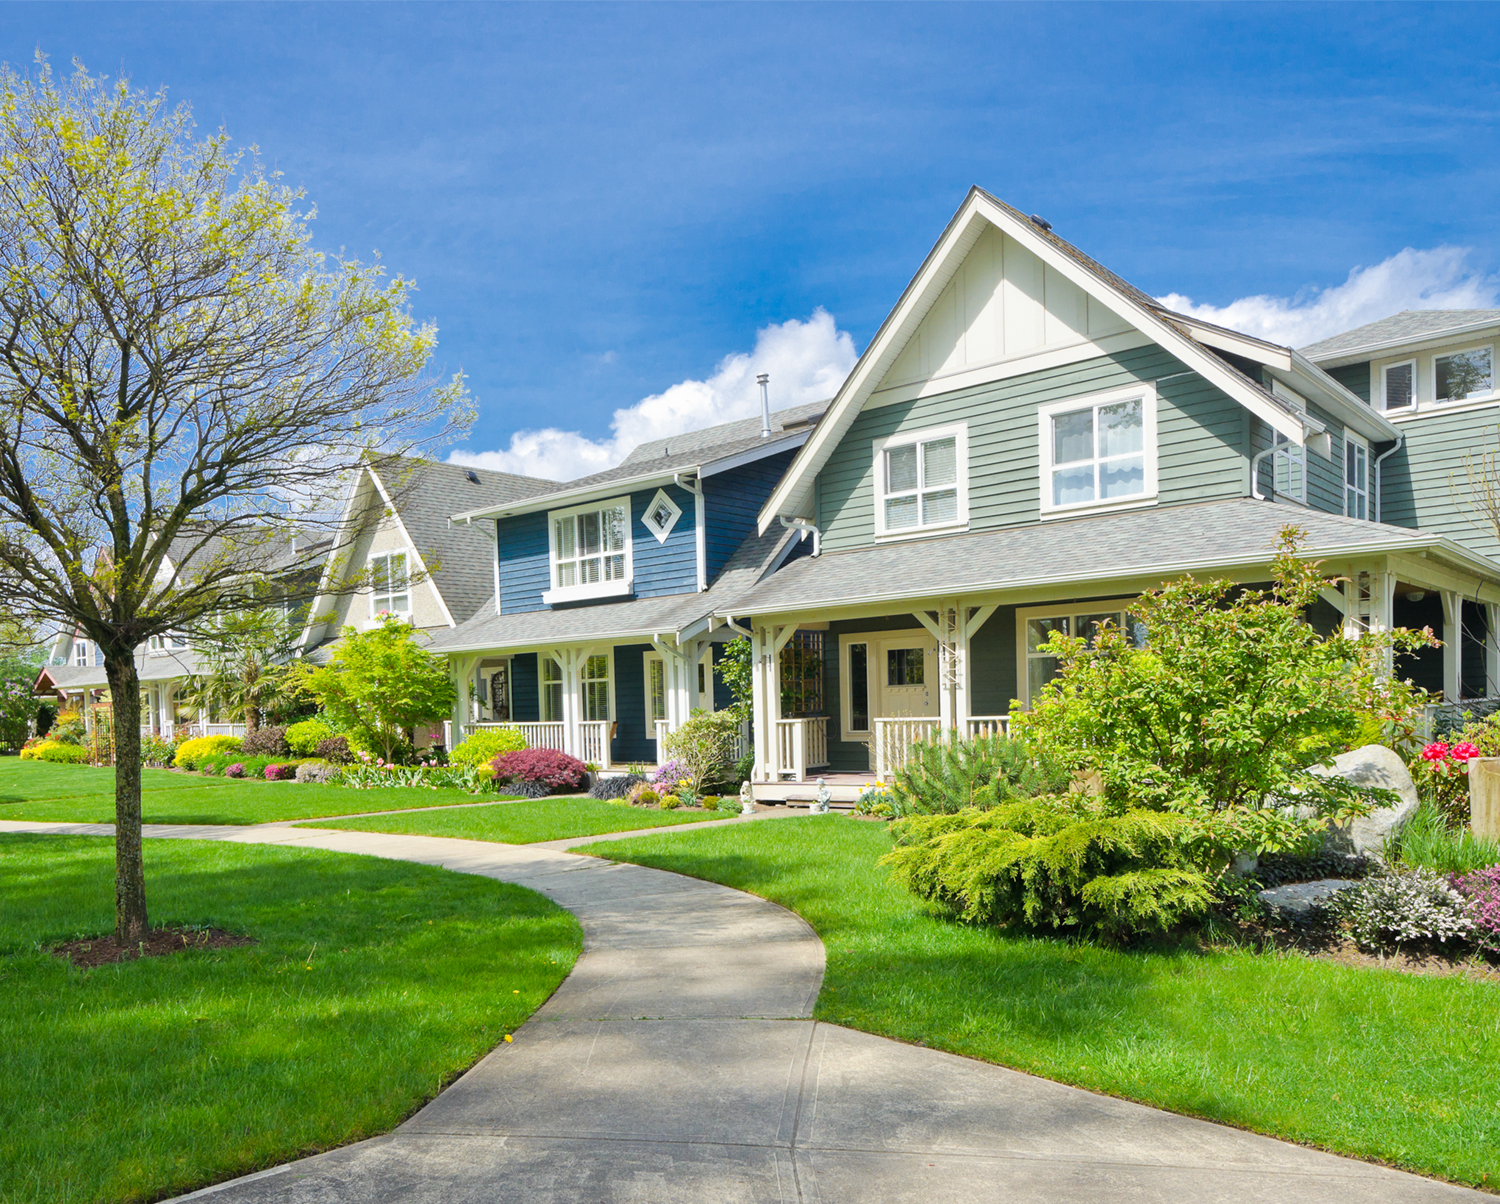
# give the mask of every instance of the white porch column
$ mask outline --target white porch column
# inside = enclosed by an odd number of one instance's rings
[[[582,760],[582,740],[579,726],[582,721],[581,663],[587,652],[578,649],[564,648],[559,654],[562,671],[564,738],[565,750],[571,755]]]
[[[450,670],[454,677],[457,692],[451,722],[453,729],[455,745],[464,738],[464,725],[472,720],[472,705],[471,698],[473,683],[472,658],[464,657],[451,657],[449,662]]]
[[[1444,698],[1446,702],[1457,702],[1461,696],[1462,638],[1462,596],[1456,591],[1444,589],[1441,593],[1444,621],[1442,636],[1442,677]]]
[[[772,754],[771,747],[772,732],[768,731],[766,718],[765,691],[762,669],[762,652],[766,637],[764,628],[754,627],[751,632],[752,708],[752,735],[754,759],[751,777],[756,782],[775,780],[768,772]]]
[[[1486,660],[1486,678],[1484,694],[1488,697],[1500,696],[1500,604],[1486,603],[1485,608],[1487,627],[1485,646]]]

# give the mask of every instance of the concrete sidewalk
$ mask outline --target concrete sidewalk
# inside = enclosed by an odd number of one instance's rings
[[[1479,1193],[1098,1095],[978,1062],[809,1020],[824,970],[822,943],[801,919],[770,903],[714,884],[547,849],[448,839],[278,827],[236,828],[147,825],[147,836],[301,845],[415,861],[514,882],[542,892],[580,917],[585,951],[561,988],[516,1034],[392,1134],[181,1197],[233,1204],[578,1202],[886,1204],[892,1202],[1224,1201],[1286,1204],[1487,1199]],[[0,830],[109,835],[110,826],[4,822]]]

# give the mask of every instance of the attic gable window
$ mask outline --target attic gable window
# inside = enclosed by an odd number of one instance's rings
[[[85,640],[75,640],[73,646],[73,665],[81,667],[88,667],[91,663],[91,650],[89,642]]]
[[[968,520],[968,482],[967,425],[955,425],[901,433],[874,442],[874,474],[876,485],[876,531],[878,536],[898,536],[965,527]]]
[[[646,509],[643,522],[660,543],[664,543],[673,529],[682,511],[664,490],[659,489]]]
[[[1154,389],[1147,388],[1052,403],[1038,407],[1042,515],[1084,512],[1146,502],[1156,497],[1156,398]]]
[[[371,614],[372,618],[384,612],[399,615],[409,614],[411,610],[411,600],[406,552],[392,552],[372,556],[370,562],[373,590],[371,604]]]
[[[632,558],[628,497],[549,513],[549,546],[552,588],[542,595],[546,603],[625,595],[631,590]]]

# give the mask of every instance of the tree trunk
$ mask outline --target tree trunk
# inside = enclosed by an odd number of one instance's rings
[[[246,730],[247,734],[258,731],[260,727],[261,711],[257,706],[251,704],[244,707],[244,716],[246,723]]]
[[[116,937],[122,942],[137,942],[145,939],[149,930],[145,891],[142,834],[142,798],[140,717],[141,713],[139,681],[133,649],[105,649],[105,667],[114,704],[116,881]]]

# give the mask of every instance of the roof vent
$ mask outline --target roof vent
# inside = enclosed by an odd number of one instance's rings
[[[1031,214],[1029,220],[1036,226],[1044,231],[1050,232],[1053,229],[1051,223],[1036,214]]]
[[[771,434],[769,401],[768,392],[769,373],[759,373],[756,379],[761,391],[762,413],[762,423],[761,438],[768,438]]]
[[[477,484],[481,483],[480,479],[477,474],[473,469],[466,470],[466,479],[472,483]]]

